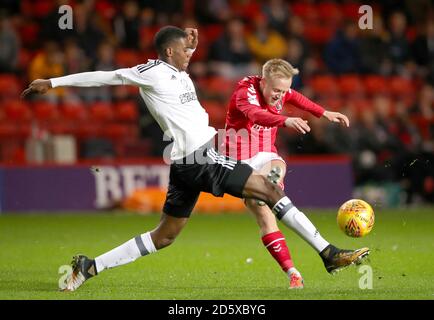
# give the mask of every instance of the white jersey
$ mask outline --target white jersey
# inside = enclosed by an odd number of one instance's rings
[[[143,64],[130,68],[125,68],[107,72],[103,71],[87,72],[51,79],[52,87],[65,86],[83,86],[81,87],[108,85],[135,85],[139,87],[140,94],[149,110],[165,134],[173,140],[173,147],[171,153],[171,160],[181,159],[190,154],[213,138],[217,133],[215,129],[209,126],[209,117],[207,113],[198,101],[194,85],[188,74],[183,71],[178,71],[175,67],[160,60],[148,60],[148,64]]]

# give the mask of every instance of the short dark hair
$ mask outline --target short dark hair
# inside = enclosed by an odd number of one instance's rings
[[[159,55],[163,55],[165,54],[165,50],[172,41],[187,37],[187,33],[183,30],[177,27],[173,26],[166,26],[162,28],[155,34],[154,41],[154,45]]]

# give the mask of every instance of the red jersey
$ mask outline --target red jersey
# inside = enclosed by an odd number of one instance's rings
[[[223,151],[229,156],[241,160],[247,159],[254,156],[259,152],[272,152],[277,153],[277,149],[275,143],[278,127],[283,127],[287,117],[280,114],[283,106],[287,101],[298,108],[309,112],[317,117],[321,117],[325,110],[320,106],[294,90],[290,89],[275,106],[267,105],[263,99],[260,89],[260,83],[261,77],[257,76],[250,76],[239,81],[235,91],[232,95],[226,117],[226,133]]]

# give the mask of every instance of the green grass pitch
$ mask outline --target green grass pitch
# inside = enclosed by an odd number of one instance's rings
[[[296,266],[304,277],[306,287],[302,290],[288,290],[288,279],[262,245],[254,219],[250,214],[226,215],[194,215],[173,245],[157,253],[140,259],[128,265],[106,271],[87,282],[77,292],[65,293],[57,291],[58,280],[63,275],[58,273],[59,267],[69,263],[74,254],[83,253],[93,257],[107,251],[137,235],[153,228],[159,220],[159,215],[141,216],[121,212],[107,213],[56,215],[0,215],[0,299],[237,299],[429,299],[434,299],[434,209],[376,210],[376,223],[372,232],[364,238],[353,239],[346,236],[337,228],[335,211],[317,210],[304,210],[327,240],[342,248],[371,247],[370,259],[364,264],[372,267],[372,289],[359,289],[360,277],[368,275],[355,265],[333,276],[326,272],[318,255],[294,233],[281,225]],[[251,257],[251,264],[245,261]]]

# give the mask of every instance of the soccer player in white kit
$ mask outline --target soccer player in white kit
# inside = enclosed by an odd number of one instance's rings
[[[113,71],[103,71],[87,72],[49,79],[39,79],[32,82],[27,89],[23,91],[22,97],[35,93],[44,93],[51,88],[62,86],[86,87],[108,85],[136,85],[149,110],[164,132],[174,140],[171,155],[170,177],[167,195],[160,222],[156,228],[135,237],[115,248],[93,259],[80,254],[74,257],[72,263],[73,271],[65,280],[63,291],[74,291],[90,278],[105,270],[132,262],[138,258],[155,252],[171,244],[186,224],[201,191],[209,192],[216,196],[222,196],[227,193],[240,198],[263,200],[280,219],[290,218],[294,213],[291,209],[295,207],[281,189],[256,172],[248,165],[227,157],[215,150],[215,140],[216,130],[209,126],[208,115],[198,101],[193,83],[186,72],[191,56],[198,43],[198,33],[196,29],[188,28],[184,30],[171,26],[167,26],[160,29],[153,38],[159,59],[150,60],[145,64]],[[331,268],[336,270],[357,262],[369,254],[368,247],[357,250],[330,250],[326,258]]]

